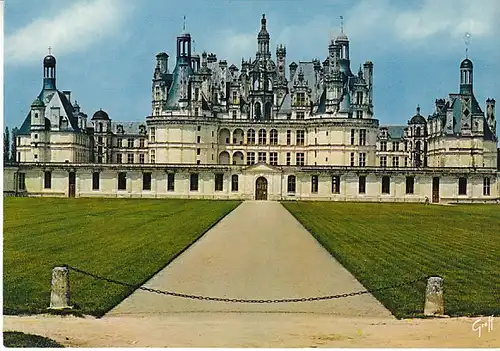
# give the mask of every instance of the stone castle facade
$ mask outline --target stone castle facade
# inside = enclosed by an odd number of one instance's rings
[[[151,114],[142,122],[114,122],[105,111],[99,110],[89,120],[68,92],[56,89],[56,59],[51,55],[45,56],[43,87],[16,136],[16,163],[6,167],[4,173],[5,189],[10,193],[34,195],[84,196],[169,197],[264,199],[306,199],[384,201],[423,201],[426,197],[434,201],[495,201],[499,198],[498,181],[495,100],[487,99],[484,113],[473,93],[473,63],[468,59],[461,61],[459,93],[449,95],[449,99],[437,99],[435,112],[426,118],[418,111],[406,124],[383,126],[373,115],[373,62],[365,61],[354,74],[351,69],[348,37],[342,32],[325,47],[326,59],[287,63],[286,46],[278,45],[273,58],[265,15],[262,15],[255,57],[236,66],[205,52],[200,55],[192,52],[191,34],[183,33],[177,37],[175,64],[171,71],[168,53],[158,53],[153,75]]]

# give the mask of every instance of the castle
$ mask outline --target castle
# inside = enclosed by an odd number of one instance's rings
[[[36,196],[74,196],[157,197],[284,200],[289,199],[376,201],[490,202],[499,199],[495,100],[487,98],[484,113],[473,93],[473,63],[467,58],[460,63],[460,91],[435,101],[435,113],[425,118],[417,107],[415,115],[402,125],[380,125],[373,115],[373,62],[367,61],[360,66],[357,73],[352,73],[349,52],[349,39],[343,31],[325,47],[326,59],[287,64],[286,46],[278,45],[273,58],[266,18],[263,14],[257,40],[257,50],[254,58],[242,61],[240,67],[217,59],[216,54],[204,52],[200,55],[192,52],[192,38],[188,32],[178,35],[174,68],[170,70],[168,53],[157,54],[152,83],[152,113],[142,122],[114,122],[104,110],[98,110],[89,120],[69,91],[59,91],[56,86],[56,58],[50,54],[43,59],[43,86],[16,136],[16,162],[4,168],[4,191],[9,194]]]

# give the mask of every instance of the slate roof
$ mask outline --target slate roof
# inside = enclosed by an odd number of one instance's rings
[[[381,125],[378,129],[386,128],[388,132],[388,139],[395,140],[399,140],[403,138],[404,136],[404,129],[408,127],[407,125]]]
[[[146,123],[144,122],[111,122],[111,129],[113,133],[120,135],[122,135],[118,133],[118,125],[122,125],[123,127],[123,131],[124,131],[123,135],[139,135],[140,127],[142,125],[146,127]]]

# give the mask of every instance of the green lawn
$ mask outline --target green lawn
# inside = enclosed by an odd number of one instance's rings
[[[63,347],[63,346],[51,339],[37,335],[27,334],[20,332],[11,332],[3,332],[4,342],[4,347],[17,348],[59,348]]]
[[[500,205],[425,206],[420,204],[389,204],[302,202],[283,202],[284,206],[315,236],[318,241],[368,289],[382,287],[427,275],[436,275],[445,278],[445,313],[449,315],[500,315]],[[415,316],[423,313],[425,281],[414,285],[373,293],[397,317]]]
[[[118,280],[141,285],[240,203],[236,201],[110,199],[8,198],[4,198],[4,314],[37,313],[46,312],[50,298],[51,271],[54,266],[65,264]],[[74,272],[70,272],[71,298],[74,305],[81,313],[101,316],[131,293],[131,289],[97,280]]]

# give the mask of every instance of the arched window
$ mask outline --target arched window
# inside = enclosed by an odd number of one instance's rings
[[[422,128],[418,127],[416,129],[416,136],[419,137],[421,136],[421,129]]]
[[[415,145],[415,148],[417,152],[420,152],[421,148],[421,144],[420,141],[417,141]]]
[[[272,108],[272,104],[269,102],[268,101],[265,105],[265,110],[264,119],[266,120],[270,120],[271,118]]]
[[[270,132],[270,145],[277,145],[278,143],[278,134],[277,130],[273,129]]]
[[[256,102],[254,106],[254,117],[256,120],[260,120],[261,118],[262,113],[261,108],[261,104],[258,102]]]
[[[234,174],[231,179],[231,191],[236,192],[234,191],[238,191],[238,175]]]
[[[260,129],[258,133],[258,144],[261,145],[265,145],[266,143],[266,130],[262,129]]]
[[[103,125],[101,121],[99,124],[99,126],[98,131],[101,132],[103,132]]]
[[[287,192],[290,193],[295,193],[296,191],[296,178],[294,175],[290,175],[288,176],[287,187]]]
[[[251,145],[255,144],[255,131],[253,129],[249,129],[247,132],[247,144]]]

